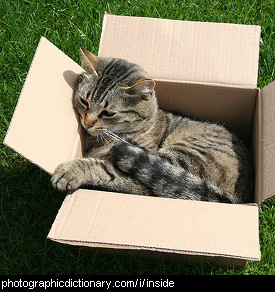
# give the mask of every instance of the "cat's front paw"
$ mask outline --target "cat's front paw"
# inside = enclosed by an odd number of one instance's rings
[[[123,142],[117,144],[112,148],[111,152],[114,163],[120,170],[126,173],[131,173],[135,171],[146,157],[148,158],[147,153],[146,151],[138,147],[128,143]]]
[[[81,175],[79,172],[78,166],[76,161],[72,160],[72,161],[65,162],[59,165],[53,174],[51,178],[51,180],[53,187],[54,187],[60,191],[73,191],[79,188],[81,184]]]

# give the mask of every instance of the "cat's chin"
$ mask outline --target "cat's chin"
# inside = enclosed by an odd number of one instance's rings
[[[85,129],[88,134],[93,137],[97,137],[95,136],[99,135],[99,133],[94,131],[93,129]]]

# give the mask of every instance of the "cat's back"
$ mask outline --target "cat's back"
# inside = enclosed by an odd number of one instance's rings
[[[253,169],[249,152],[243,143],[232,133],[222,126],[214,123],[204,122],[191,119],[170,113],[166,113],[168,126],[167,127],[166,136],[159,151],[160,155],[175,165],[179,166],[203,179],[210,182],[228,192],[242,199],[239,201],[251,201],[253,190]]]

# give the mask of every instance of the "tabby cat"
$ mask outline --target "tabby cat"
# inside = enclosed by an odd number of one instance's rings
[[[101,58],[82,48],[83,58],[82,66],[87,71],[79,75],[73,95],[73,106],[78,111],[81,123],[87,132],[85,154],[84,158],[65,162],[58,166],[52,177],[52,185],[61,191],[73,191],[81,187],[88,187],[126,193],[173,198],[230,203],[244,203],[253,201],[253,172],[250,156],[248,151],[240,140],[222,126],[212,123],[198,121],[162,110],[158,106],[155,91],[155,81],[149,78],[146,72],[139,66],[117,58]]]

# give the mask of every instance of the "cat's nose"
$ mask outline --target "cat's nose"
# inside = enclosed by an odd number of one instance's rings
[[[83,121],[83,126],[87,129],[91,127],[92,126],[88,125],[84,122]]]
[[[96,120],[92,122],[89,122],[85,120],[83,122],[83,126],[87,129],[93,127],[96,122]]]
[[[93,117],[89,116],[91,115],[86,115],[84,118],[83,122],[83,126],[87,129],[93,127],[94,125],[97,121],[97,119]]]

